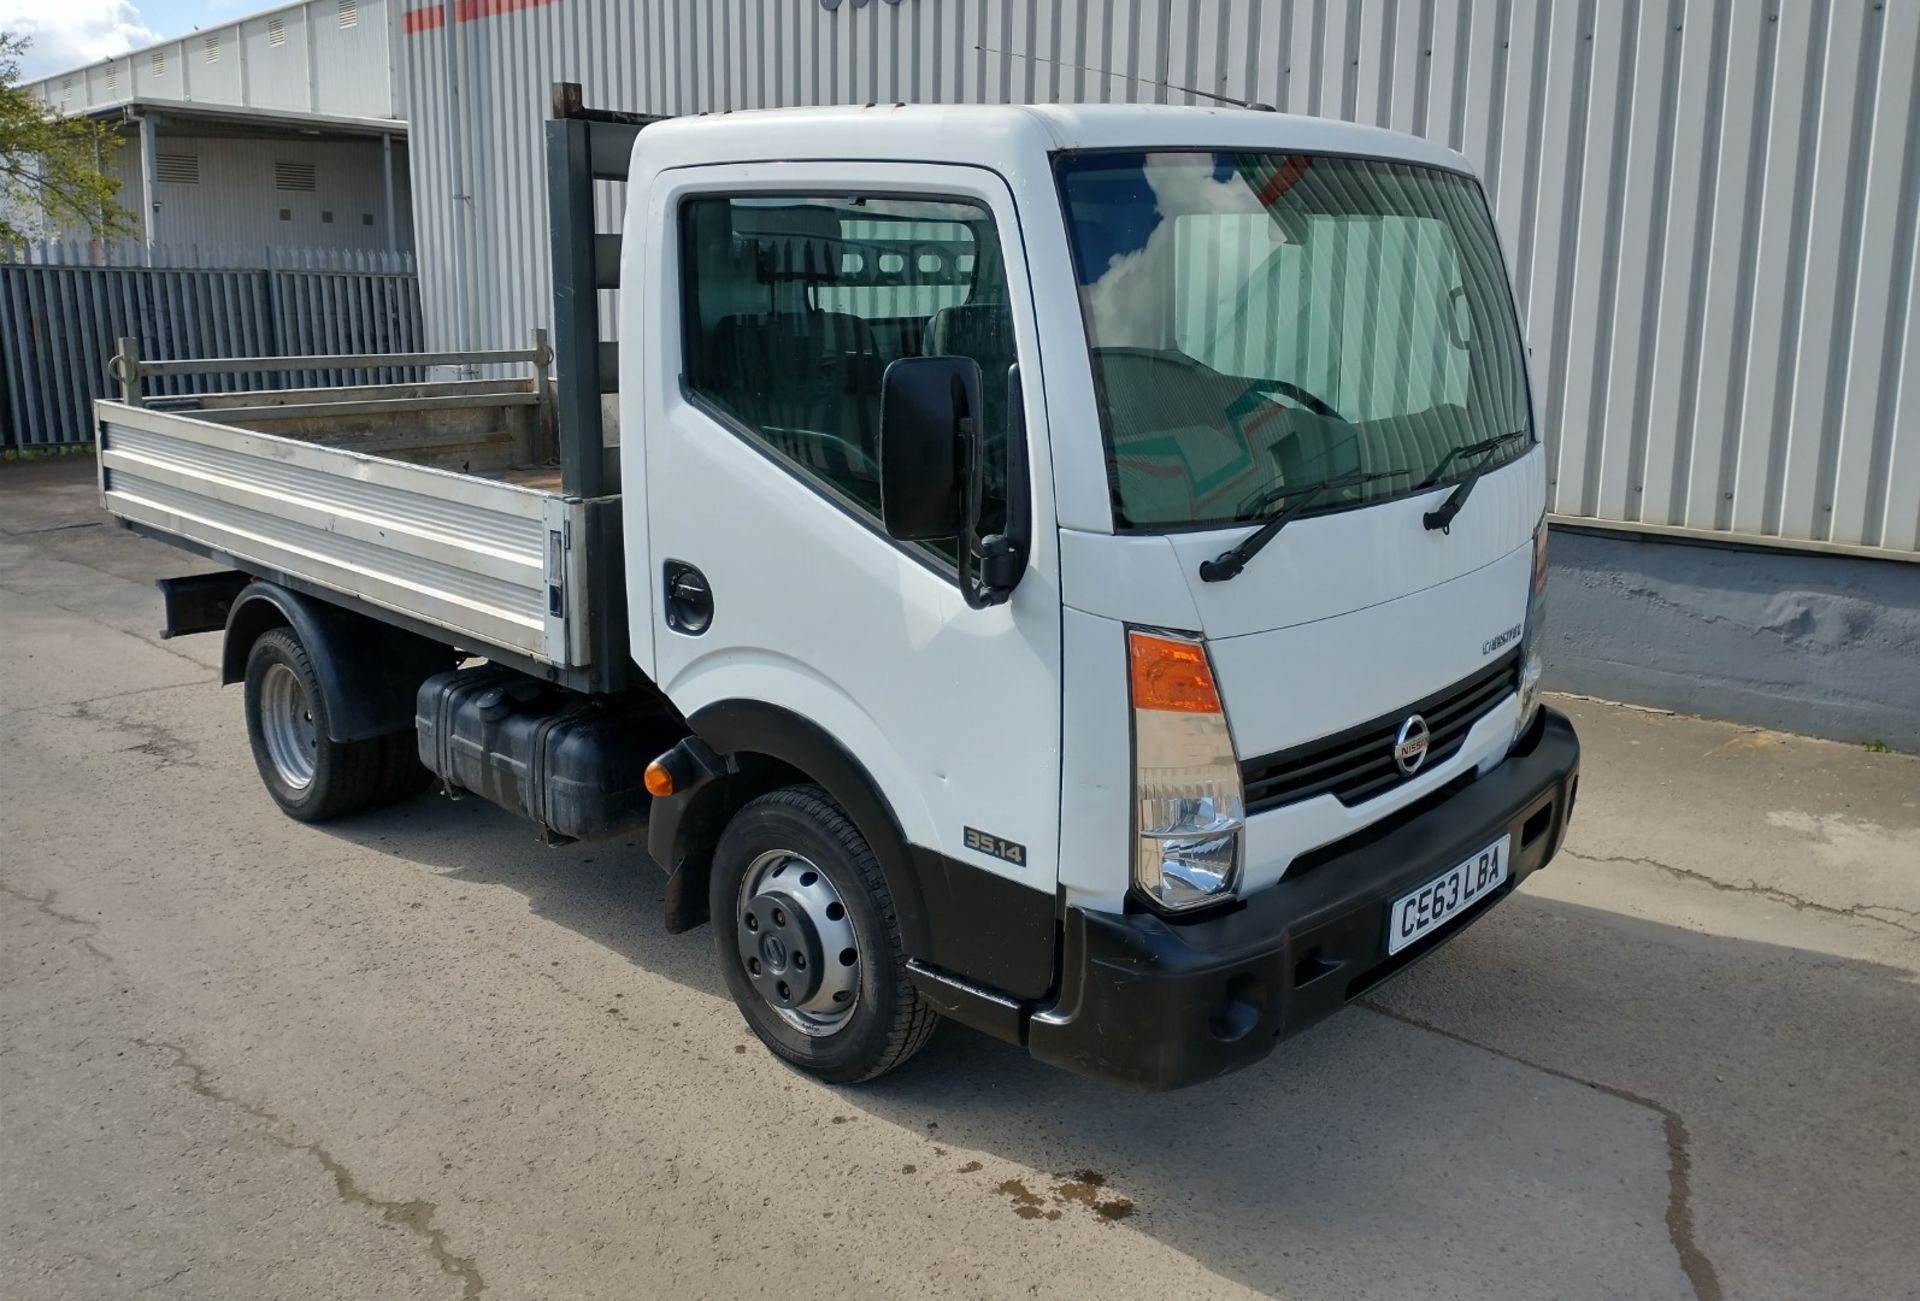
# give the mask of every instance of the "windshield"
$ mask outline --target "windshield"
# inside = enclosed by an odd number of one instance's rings
[[[1402,163],[1303,154],[1101,153],[1062,156],[1059,171],[1108,456],[1117,527],[1144,530],[1231,524],[1271,513],[1277,500],[1334,476],[1406,471],[1322,493],[1311,509],[1321,512],[1408,495],[1454,450],[1530,429],[1529,405],[1517,327],[1497,242],[1479,187],[1466,175]],[[1524,453],[1531,440],[1515,437],[1486,455],[1460,454],[1434,482],[1442,485]]]

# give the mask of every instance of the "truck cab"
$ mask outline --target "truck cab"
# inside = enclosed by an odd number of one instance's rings
[[[1439,943],[1552,856],[1571,810],[1578,747],[1564,718],[1539,708],[1537,638],[1544,564],[1544,467],[1510,282],[1484,196],[1462,158],[1428,142],[1356,126],[1215,107],[872,107],[703,116],[648,127],[633,151],[624,241],[621,388],[625,523],[632,653],[715,754],[766,754],[825,787],[911,898],[909,977],[932,1005],[1074,1069],[1164,1087],[1247,1061]],[[788,1030],[837,1025],[832,996],[797,1009],[748,967],[758,947],[747,879],[731,916],[736,994],[768,988]],[[1471,859],[1435,896],[1418,889]]]
[[[284,368],[288,359],[150,362],[123,340],[120,401],[98,404],[102,501],[125,525],[220,559],[229,570],[166,583],[169,633],[224,630],[223,681],[244,683],[249,736],[266,790],[293,817],[317,822],[438,785],[491,799],[535,822],[547,844],[632,835],[664,873],[668,929],[711,924],[720,969],[750,1028],[780,1058],[832,1083],[871,1080],[908,1060],[946,1017],[1085,1075],[1148,1088],[1175,1088],[1245,1066],[1462,932],[1556,854],[1578,791],[1578,738],[1538,694],[1546,570],[1545,457],[1509,272],[1481,186],[1460,155],[1395,132],[1249,110],[1152,106],[866,106],[653,119],[581,108],[577,87],[559,87],[548,131],[555,335],[515,352],[333,359],[412,380],[331,390],[142,398],[143,378]],[[593,230],[594,184],[626,182],[623,230]],[[529,366],[527,379],[421,380],[427,366]],[[618,345],[601,342],[597,289],[618,287]]]

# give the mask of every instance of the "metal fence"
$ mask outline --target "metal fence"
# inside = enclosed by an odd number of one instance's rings
[[[153,249],[72,242],[0,248],[0,444],[10,450],[50,449],[91,443],[91,402],[113,392],[107,368],[119,336],[137,337],[149,359],[409,352],[421,350],[424,332],[417,280],[408,255],[308,250],[251,250],[253,265],[231,250]],[[170,377],[155,383],[155,397],[215,391],[414,381],[424,377],[416,371],[340,369]]]

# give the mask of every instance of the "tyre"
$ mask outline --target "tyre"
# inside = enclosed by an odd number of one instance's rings
[[[249,652],[244,687],[245,714],[254,760],[267,790],[284,812],[302,822],[318,822],[368,806],[378,793],[383,770],[382,739],[342,743],[328,738],[326,702],[308,652],[289,628],[276,628],[262,634]]]
[[[426,788],[435,776],[419,759],[417,733],[409,729],[377,738],[381,756],[381,773],[372,802],[373,806],[383,806],[412,798]]]
[[[736,812],[718,843],[710,879],[710,905],[719,960],[730,991],[753,1032],[781,1059],[829,1083],[848,1084],[870,1080],[895,1069],[926,1044],[938,1018],[909,980],[892,898],[871,848],[844,812],[817,786],[792,786],[758,797]]]

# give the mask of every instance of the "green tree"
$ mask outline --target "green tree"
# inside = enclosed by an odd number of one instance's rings
[[[119,182],[106,172],[106,164],[122,141],[111,123],[61,115],[21,85],[19,58],[29,41],[0,30],[0,245],[22,241],[35,233],[28,225],[36,214],[58,227],[83,227],[102,239],[133,232],[133,216],[116,201]]]

